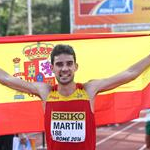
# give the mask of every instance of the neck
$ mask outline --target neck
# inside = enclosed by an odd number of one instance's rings
[[[61,95],[68,96],[70,95],[75,91],[76,87],[76,83],[72,82],[73,83],[70,83],[66,85],[58,84],[58,91]]]

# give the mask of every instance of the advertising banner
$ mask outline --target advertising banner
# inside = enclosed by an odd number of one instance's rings
[[[70,1],[71,9],[71,22],[72,32],[116,32],[135,31],[145,31],[150,30],[150,1],[148,0],[76,0]]]

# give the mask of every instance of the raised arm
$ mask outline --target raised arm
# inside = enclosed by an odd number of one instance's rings
[[[11,88],[22,92],[29,93],[39,96],[41,99],[45,100],[51,88],[50,85],[44,83],[34,82],[30,83],[32,82],[27,82],[21,79],[14,77],[10,75],[6,72],[4,70],[0,69],[0,83],[6,86]]]
[[[90,96],[91,99],[93,99],[98,92],[102,92],[113,89],[121,85],[129,82],[135,79],[145,70],[150,66],[150,55],[148,55],[148,56],[144,58],[130,67],[126,70],[118,74],[111,77],[99,80],[92,80],[86,83],[85,84],[85,88]]]

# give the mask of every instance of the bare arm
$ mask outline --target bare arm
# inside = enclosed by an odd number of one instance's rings
[[[86,83],[85,84],[85,88],[90,96],[91,99],[94,99],[95,95],[99,92],[102,92],[110,90],[115,88],[119,86],[129,82],[135,79],[145,70],[150,66],[150,55],[148,55],[148,56],[136,63],[130,67],[126,70],[120,73],[109,78],[107,78],[99,80],[92,80]]]
[[[36,82],[30,83],[32,82],[27,82],[18,78],[14,77],[10,75],[6,72],[4,70],[0,69],[0,83],[6,86],[11,88],[22,92],[29,93],[39,96],[41,99],[45,100],[51,88],[50,85],[43,83]]]

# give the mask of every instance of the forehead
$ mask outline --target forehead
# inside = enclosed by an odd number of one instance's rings
[[[74,59],[73,55],[65,54],[61,54],[59,55],[54,57],[54,63],[59,62],[73,61],[74,61]]]

